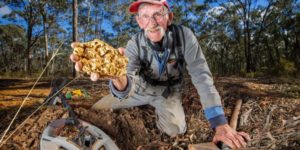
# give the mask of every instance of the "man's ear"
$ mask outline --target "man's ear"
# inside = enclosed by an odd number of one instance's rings
[[[173,21],[174,15],[171,11],[168,15],[169,19],[168,20],[168,26],[170,26],[171,25]]]
[[[144,25],[143,24],[138,17],[138,15],[135,15],[135,19],[141,29],[144,29]]]

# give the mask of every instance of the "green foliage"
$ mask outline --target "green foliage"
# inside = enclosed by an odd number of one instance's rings
[[[2,72],[7,73],[15,71],[21,70],[22,62],[18,61],[24,56],[24,49],[25,45],[24,40],[25,42],[25,32],[23,28],[19,26],[15,25],[0,25],[0,57],[2,57],[0,60],[0,73]]]
[[[23,71],[8,71],[6,72],[0,72],[0,78],[25,78],[26,77],[26,73]]]
[[[273,66],[269,68],[270,67],[262,67],[257,70],[258,71],[252,72],[246,72],[245,70],[241,70],[240,75],[244,76],[242,77],[252,78],[266,76],[295,76],[297,72],[297,68],[295,67],[294,63],[288,60],[282,58],[277,65]]]
[[[263,72],[259,71],[253,72],[248,72],[244,71],[239,74],[243,77],[250,78],[256,78],[258,77],[271,76],[269,75],[273,76],[270,74],[266,74]]]
[[[21,26],[9,24],[10,25],[0,25],[0,38],[2,42],[6,41],[6,44],[14,45],[21,42],[22,43],[24,43],[25,37],[25,32],[23,28]]]
[[[298,71],[297,70],[295,66],[294,63],[288,60],[281,58],[277,67],[276,66],[276,70],[272,70],[279,75],[296,75],[294,74]]]

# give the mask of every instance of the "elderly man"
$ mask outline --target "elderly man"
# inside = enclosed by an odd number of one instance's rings
[[[149,104],[154,107],[158,117],[157,122],[157,127],[162,131],[172,137],[185,133],[186,127],[185,116],[181,101],[182,97],[181,93],[184,69],[185,65],[201,98],[201,102],[205,112],[205,116],[209,121],[213,129],[215,129],[216,133],[213,139],[215,143],[221,141],[233,148],[246,147],[246,140],[250,140],[249,134],[242,132],[237,132],[231,128],[228,124],[224,114],[219,94],[214,86],[212,76],[204,56],[197,40],[191,30],[186,27],[172,24],[173,14],[170,10],[168,3],[164,0],[138,0],[130,5],[129,11],[134,14],[137,22],[142,31],[133,36],[127,45],[126,50],[119,48],[119,51],[129,58],[129,62],[127,68],[127,75],[122,77],[110,80],[110,86],[111,94],[102,98],[92,107],[95,109],[114,108],[125,108]],[[96,81],[99,77],[97,73],[91,73],[91,79]],[[71,55],[73,61],[78,63],[78,57]],[[77,70],[82,69],[77,66]]]

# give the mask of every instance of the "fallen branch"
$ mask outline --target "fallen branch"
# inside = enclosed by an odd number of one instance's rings
[[[242,126],[247,125],[248,118],[253,109],[252,108],[250,109],[241,115],[239,123],[239,126]]]
[[[262,131],[265,132],[269,131],[269,129],[272,123],[272,120],[271,120],[273,112],[277,107],[276,105],[274,106],[272,106],[266,118],[266,122],[264,126]]]

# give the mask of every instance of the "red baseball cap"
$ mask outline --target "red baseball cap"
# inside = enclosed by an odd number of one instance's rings
[[[138,11],[138,7],[139,9],[140,4],[145,3],[147,3],[159,5],[165,5],[168,9],[169,11],[170,9],[170,8],[167,2],[167,0],[137,0],[137,1],[132,3],[129,8],[129,12],[132,13],[137,13]]]

